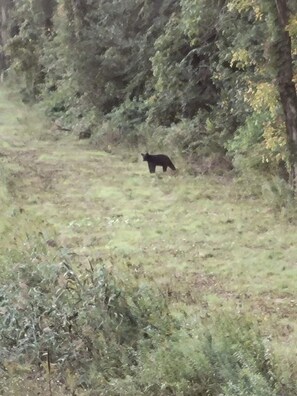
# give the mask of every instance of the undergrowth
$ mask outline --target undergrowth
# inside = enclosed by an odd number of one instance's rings
[[[119,395],[263,395],[277,396],[281,388],[281,377],[269,347],[269,341],[262,338],[254,323],[245,316],[218,312],[210,313],[208,320],[201,319],[198,310],[196,319],[185,314],[177,319],[170,311],[167,298],[157,289],[127,273],[117,274],[106,268],[102,262],[90,262],[89,267],[77,273],[71,257],[61,254],[53,260],[49,260],[45,250],[38,241],[29,245],[21,263],[15,264],[8,279],[2,282],[0,290],[0,311],[2,319],[0,323],[1,369],[0,394],[22,394],[20,389],[31,389],[29,394],[38,394],[36,389],[58,394]],[[297,389],[287,383],[286,395],[295,395]]]

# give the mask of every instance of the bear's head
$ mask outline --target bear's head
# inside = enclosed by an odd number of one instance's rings
[[[148,159],[149,154],[147,153],[145,154],[141,153],[142,157],[143,157],[143,161],[147,161]]]

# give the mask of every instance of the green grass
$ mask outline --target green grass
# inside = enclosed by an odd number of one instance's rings
[[[259,199],[239,199],[238,187],[229,179],[208,176],[192,177],[186,174],[179,163],[179,174],[149,174],[146,163],[141,161],[136,152],[125,155],[112,155],[92,149],[88,142],[81,142],[74,137],[53,132],[36,111],[25,106],[13,95],[0,90],[0,152],[5,154],[1,161],[9,180],[1,176],[0,197],[3,213],[0,223],[1,251],[0,262],[3,268],[14,260],[28,238],[42,233],[45,239],[55,238],[57,248],[47,247],[49,253],[61,248],[76,254],[82,267],[87,259],[99,257],[120,271],[127,267],[158,284],[163,291],[171,293],[174,310],[185,309],[189,312],[195,312],[196,305],[204,301],[210,311],[227,308],[246,311],[257,317],[264,333],[272,334],[274,347],[284,360],[296,360],[292,346],[296,344],[296,305],[297,249],[296,238],[297,226],[275,216],[270,206]],[[293,331],[287,331],[288,324]],[[56,140],[50,139],[54,133]]]

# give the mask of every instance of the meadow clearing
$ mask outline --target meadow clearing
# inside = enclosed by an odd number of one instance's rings
[[[296,224],[271,208],[267,200],[243,194],[240,185],[229,175],[219,177],[207,175],[194,177],[187,174],[182,162],[177,163],[178,173],[157,171],[155,175],[149,175],[146,162],[142,162],[139,150],[116,149],[112,154],[93,148],[89,141],[82,141],[69,133],[57,130],[36,110],[21,103],[13,93],[0,89],[0,197],[1,207],[0,230],[0,263],[3,280],[15,264],[20,261],[36,241],[43,246],[45,254],[53,260],[62,254],[71,256],[78,271],[84,271],[89,262],[101,262],[120,275],[127,271],[134,274],[139,282],[152,283],[168,298],[171,311],[178,317],[182,311],[195,316],[208,317],[221,312],[244,312],[258,324],[262,334],[270,340],[272,348],[284,368],[296,364],[296,324],[297,312],[296,285],[297,267]]]

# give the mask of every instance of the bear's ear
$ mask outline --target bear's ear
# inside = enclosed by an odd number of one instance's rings
[[[142,153],[141,154],[143,158],[144,156],[146,155]]]

